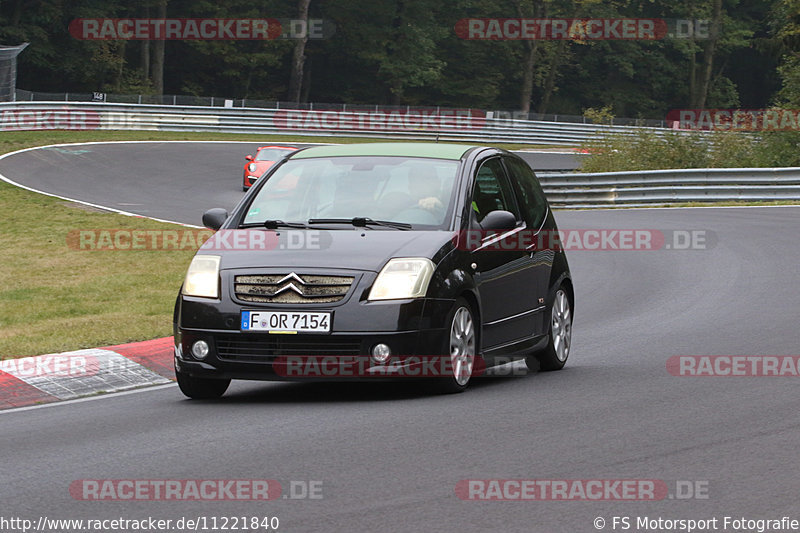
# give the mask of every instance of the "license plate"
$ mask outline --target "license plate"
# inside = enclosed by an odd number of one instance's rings
[[[270,333],[292,334],[309,332],[318,333],[330,333],[331,317],[331,312],[294,312],[288,311],[284,312],[264,311],[242,311],[241,320],[241,331],[264,331]]]

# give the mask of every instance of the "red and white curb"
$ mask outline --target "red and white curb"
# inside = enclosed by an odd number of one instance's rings
[[[0,361],[0,410],[74,399],[101,393],[119,392],[145,386],[165,384],[174,380],[173,367],[173,337],[167,337],[149,341],[113,346],[5,360]]]

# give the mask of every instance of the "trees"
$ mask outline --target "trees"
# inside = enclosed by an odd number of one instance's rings
[[[615,116],[660,118],[674,108],[747,106],[760,107],[770,104],[780,75],[784,84],[779,101],[800,102],[800,14],[800,0],[457,0],[384,0],[380,2],[281,0],[99,0],[0,0],[0,42],[7,44],[32,43],[19,59],[18,88],[53,92],[163,92],[253,99],[407,105],[436,105],[546,112],[580,115],[584,109],[611,106]],[[97,41],[76,39],[66,30],[75,18],[168,17],[182,18],[225,18],[323,19],[337,30],[327,39],[141,41]],[[707,20],[708,39],[698,34],[657,40],[466,40],[454,30],[459,20],[480,17],[641,18]]]
[[[303,81],[303,73],[305,62],[305,49],[308,38],[307,32],[306,34],[296,39],[292,58],[288,96],[290,102],[298,103],[300,100]],[[308,26],[308,15],[310,0],[298,0],[297,19],[303,22],[306,29]]]

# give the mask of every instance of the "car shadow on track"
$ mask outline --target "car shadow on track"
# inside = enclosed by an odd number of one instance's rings
[[[324,381],[302,382],[254,382],[234,381],[230,389],[221,399],[201,401],[205,403],[238,404],[274,403],[279,404],[338,402],[342,403],[408,400],[442,397],[461,396],[445,394],[440,391],[432,379],[414,379],[416,380],[328,382]],[[461,394],[471,395],[483,390],[494,389],[521,380],[530,380],[540,373],[518,370],[513,374],[480,376],[472,379],[467,390]]]

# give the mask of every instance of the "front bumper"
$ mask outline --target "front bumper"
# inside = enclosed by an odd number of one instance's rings
[[[239,314],[244,307],[237,305],[216,305],[197,299],[180,296],[175,333],[175,370],[196,377],[229,379],[280,380],[329,379],[344,380],[374,377],[395,377],[394,369],[405,375],[413,375],[414,368],[431,366],[431,359],[441,360],[447,328],[445,321],[454,301],[445,299],[426,299],[374,302],[353,302],[329,309],[334,315],[332,332],[328,334],[271,334],[264,332],[243,332],[235,328],[239,325]],[[386,364],[377,364],[370,357],[373,348],[378,342],[390,346],[392,356]],[[202,361],[191,356],[191,345],[198,340],[204,340],[209,346],[209,353]]]

